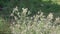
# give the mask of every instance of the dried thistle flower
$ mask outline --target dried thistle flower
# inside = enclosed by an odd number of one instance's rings
[[[26,15],[28,8],[22,8],[23,12],[21,13],[24,15]]]
[[[14,14],[12,12],[10,16],[14,16]]]
[[[53,18],[53,14],[51,12],[47,17],[48,20],[52,20]]]
[[[60,24],[60,17],[57,17],[54,22],[56,24]]]
[[[16,11],[18,11],[18,7],[16,6],[17,7],[13,8],[13,13]]]

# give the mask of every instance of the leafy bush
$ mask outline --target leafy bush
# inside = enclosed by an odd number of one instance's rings
[[[16,5],[16,8],[14,8],[12,13],[11,14],[12,17],[13,15],[14,19],[12,19],[16,21],[13,21],[10,27],[11,29],[11,33],[14,34],[60,34],[60,26],[56,24],[60,23],[59,19],[60,20],[59,18],[55,18],[57,19],[53,22],[52,23],[53,15],[51,12],[46,18],[43,14],[43,12],[39,11],[41,12],[37,12],[39,13],[31,17],[28,17],[27,14],[29,15],[30,13],[30,11],[26,11],[29,9],[25,8],[22,8],[22,12],[20,12],[22,13],[18,12],[18,7]]]

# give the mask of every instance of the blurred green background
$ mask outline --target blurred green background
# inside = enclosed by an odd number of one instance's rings
[[[0,0],[0,6],[1,4],[0,8],[2,5],[3,8],[1,12],[0,10],[0,15],[5,15],[6,16],[10,15],[10,14],[15,6],[18,6],[19,7],[19,11],[21,11],[21,8],[25,7],[23,8],[28,8],[31,12],[32,14],[36,14],[37,12],[37,11],[41,10],[41,11],[46,13],[47,14],[51,12],[56,14],[57,15],[58,14],[59,16],[60,10],[60,1],[59,3],[60,0]]]

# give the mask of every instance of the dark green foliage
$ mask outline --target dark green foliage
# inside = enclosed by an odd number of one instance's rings
[[[37,0],[5,0],[7,1],[3,0],[0,0],[0,5],[4,6],[2,7],[6,9],[2,9],[4,10],[0,12],[0,14],[9,15],[10,15],[10,14],[15,6],[18,6],[19,7],[19,11],[21,11],[21,8],[25,7],[23,8],[28,8],[31,12],[32,14],[30,15],[34,14],[33,15],[37,13],[37,11],[41,10],[42,11],[48,14],[48,13],[52,12],[53,13],[59,13],[60,9],[60,5],[56,4],[54,4],[51,0],[47,1]]]

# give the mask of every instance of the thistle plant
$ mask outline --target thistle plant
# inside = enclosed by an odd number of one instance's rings
[[[11,14],[12,17],[13,15],[15,22],[11,22],[14,24],[11,24],[10,29],[11,27],[11,33],[14,34],[59,34],[59,30],[60,32],[59,27],[55,28],[54,24],[52,27],[52,23],[53,15],[51,12],[46,18],[46,16],[42,14],[45,14],[41,11],[37,13],[39,14],[34,15],[31,17],[27,16],[27,14],[31,14],[30,10],[28,13],[27,9],[28,11],[28,8],[22,8],[22,12],[19,12],[17,6],[15,7],[17,8],[14,8]],[[54,22],[53,21],[53,23],[54,23]]]

